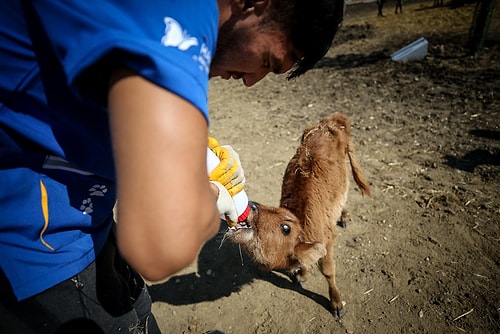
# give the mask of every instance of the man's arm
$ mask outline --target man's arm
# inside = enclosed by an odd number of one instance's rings
[[[112,79],[109,95],[110,120],[118,183],[118,216],[117,231],[118,245],[121,253],[131,266],[149,280],[156,281],[164,279],[191,263],[196,257],[203,243],[217,232],[220,220],[216,205],[217,189],[211,188],[207,177],[206,162],[206,152],[208,131],[206,121],[201,112],[182,98],[126,70],[118,70]]]

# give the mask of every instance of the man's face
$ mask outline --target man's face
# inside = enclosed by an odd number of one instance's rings
[[[212,61],[210,72],[210,77],[220,77],[227,80],[232,79],[242,79],[244,84],[249,87],[253,85],[265,77],[268,73],[272,72],[278,74],[285,73],[301,58],[301,53],[294,48],[290,40],[286,38],[285,34],[277,29],[272,29],[268,26],[265,28],[258,28],[259,18],[252,16],[242,20],[232,21],[225,24],[219,29],[219,34],[216,52]]]

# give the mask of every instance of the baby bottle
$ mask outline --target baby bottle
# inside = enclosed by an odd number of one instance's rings
[[[238,222],[243,222],[248,217],[250,209],[248,205],[248,197],[245,190],[241,190],[241,191],[234,195],[233,198],[236,208],[238,216]],[[216,154],[209,148],[207,148],[207,172],[210,173],[220,162],[220,161]],[[225,220],[223,216],[220,217]]]

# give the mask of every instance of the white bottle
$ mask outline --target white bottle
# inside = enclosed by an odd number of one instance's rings
[[[248,216],[250,209],[248,205],[248,197],[245,191],[241,189],[241,191],[234,195],[233,197],[238,215],[238,222],[244,221]],[[209,173],[221,162],[217,156],[211,149],[207,148],[207,172]],[[225,220],[225,218],[221,214],[221,218]]]

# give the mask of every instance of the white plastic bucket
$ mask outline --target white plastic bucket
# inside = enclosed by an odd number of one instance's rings
[[[392,54],[391,57],[393,61],[398,61],[402,62],[418,60],[422,60],[427,55],[428,47],[428,41],[422,37],[401,49]]]

